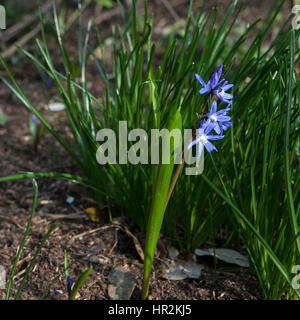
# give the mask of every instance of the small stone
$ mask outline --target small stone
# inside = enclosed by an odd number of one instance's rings
[[[0,265],[0,289],[5,289],[6,287],[6,271],[4,267],[5,266]]]
[[[105,258],[100,258],[96,256],[94,256],[90,258],[90,262],[93,263],[105,264],[109,264],[110,260],[109,262],[109,259]]]
[[[55,290],[55,293],[58,294],[62,295],[63,293],[63,291],[61,290]]]
[[[69,196],[66,201],[68,204],[72,204],[74,201],[75,200],[74,197]]]

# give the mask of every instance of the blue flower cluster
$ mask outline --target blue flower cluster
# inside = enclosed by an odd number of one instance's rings
[[[225,79],[220,80],[222,72],[223,66],[222,64],[217,70],[211,77],[207,84],[197,73],[195,76],[198,81],[204,87],[200,90],[200,94],[208,94],[212,93],[223,102],[227,103],[227,108],[217,111],[217,102],[213,101],[210,111],[207,115],[207,120],[201,120],[200,127],[197,131],[196,139],[189,144],[187,148],[188,149],[192,148],[194,145],[198,144],[199,148],[197,159],[199,159],[205,147],[208,152],[212,152],[213,150],[218,151],[217,148],[208,140],[219,140],[224,138],[223,131],[227,130],[227,128],[232,126],[230,121],[231,117],[226,114],[230,111],[230,107],[232,103],[233,95],[225,92],[234,86],[233,84],[229,84]],[[213,129],[217,135],[211,135],[210,133]]]

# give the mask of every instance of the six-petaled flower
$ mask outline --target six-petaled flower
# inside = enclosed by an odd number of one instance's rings
[[[217,148],[208,140],[219,140],[224,138],[224,136],[218,135],[211,135],[209,134],[212,129],[214,129],[215,125],[214,123],[207,121],[203,120],[205,121],[202,121],[200,127],[197,131],[196,139],[189,144],[187,148],[188,150],[192,148],[194,145],[198,144],[198,154],[196,158],[199,159],[203,151],[204,147],[205,147],[208,152],[212,152],[213,150],[218,151]]]
[[[200,76],[199,74],[195,74],[195,76],[197,80],[203,87],[200,91],[200,94],[206,94],[210,93],[213,89],[223,82],[226,79],[221,79],[223,80],[219,81],[222,73],[223,64],[222,66],[221,64],[215,73],[214,72],[207,84],[205,82]]]
[[[214,131],[219,135],[223,133],[223,130],[225,130],[229,127],[231,127],[231,122],[230,124],[231,117],[230,117],[226,115],[227,113],[230,109],[228,108],[217,111],[217,102],[215,101],[213,101],[212,106],[209,113],[207,115],[209,123],[210,122],[214,123]]]
[[[231,105],[232,103],[233,95],[225,92],[234,86],[233,84],[228,84],[228,81],[225,81],[218,89],[214,91],[214,94],[222,101],[228,103],[228,105]]]

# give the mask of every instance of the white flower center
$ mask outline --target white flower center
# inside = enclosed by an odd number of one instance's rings
[[[204,144],[208,142],[208,140],[205,134],[202,134],[199,139],[199,142],[203,144]]]
[[[219,121],[218,120],[216,116],[216,114],[212,114],[210,117],[211,120],[215,122]]]
[[[219,95],[223,97],[224,93],[225,93],[223,89],[219,92]]]

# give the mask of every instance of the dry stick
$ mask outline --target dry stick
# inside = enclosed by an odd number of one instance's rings
[[[30,25],[36,20],[39,18],[39,12],[37,11],[36,13],[27,17],[22,21],[16,24],[5,31],[3,32],[2,41],[6,42],[14,37],[20,32],[24,31],[24,29]],[[44,5],[41,9],[42,14],[44,14],[48,12],[51,9],[52,5],[51,1],[50,1]]]
[[[165,211],[174,188],[179,176],[184,164],[184,158],[183,156],[180,164],[179,164],[173,177],[167,197],[164,210]]]
[[[31,258],[31,255],[33,254],[29,253],[30,254],[26,256],[26,257],[21,260],[20,259],[16,265],[16,267],[20,266],[21,265],[28,260],[32,259]]]
[[[2,38],[1,37],[2,47],[5,47],[5,43],[14,37],[20,32],[22,31],[39,18],[39,13],[38,10],[35,14],[26,18],[21,22],[13,26],[4,32]],[[2,53],[3,58],[7,58],[12,55],[17,51],[18,47],[19,46],[23,46],[29,41],[36,35],[37,35],[40,30],[40,24],[28,33],[18,40]],[[52,5],[50,0],[41,9],[42,14],[46,14],[50,10]],[[59,5],[61,1],[62,0],[58,0],[57,6],[58,5]]]
[[[109,252],[109,255],[112,255],[113,252],[118,243],[118,231],[119,230],[115,229],[115,244],[114,242],[113,246]]]
[[[9,57],[15,53],[18,49],[18,47],[24,46],[24,44],[25,44],[29,41],[36,35],[37,35],[40,30],[40,25],[39,25],[36,27],[28,33],[24,35],[24,36],[2,53],[2,57],[5,59]]]
[[[107,229],[113,227],[117,228],[121,228],[120,226],[116,224],[112,224],[112,225],[103,226],[98,228],[87,231],[79,234],[71,238],[67,241],[67,245],[69,245],[76,239],[80,237],[83,237],[84,236],[98,231]]]
[[[177,21],[180,19],[180,18],[174,9],[171,5],[168,0],[161,0],[163,4],[167,9],[167,11],[168,9],[170,13],[176,22]]]
[[[107,20],[108,20],[119,13],[119,8],[118,8],[105,12],[103,12],[102,15],[101,15],[94,20],[96,24],[99,24]]]

